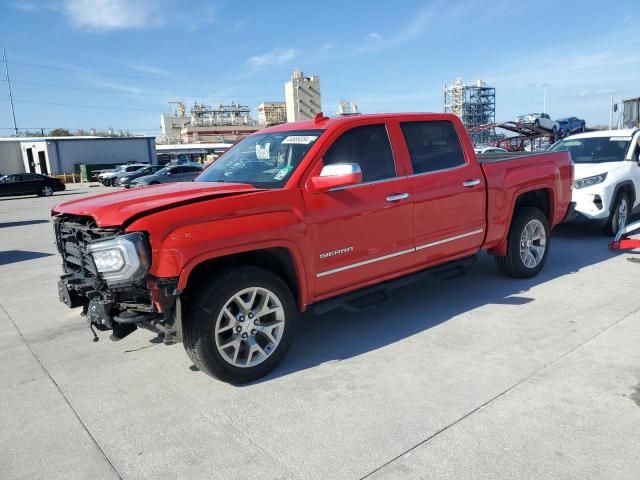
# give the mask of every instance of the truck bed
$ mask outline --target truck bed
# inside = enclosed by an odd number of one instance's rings
[[[543,157],[546,155],[552,154],[554,152],[509,152],[505,153],[486,155],[477,155],[478,162],[482,164],[494,163],[496,162],[512,160],[525,158],[534,156],[537,157]]]
[[[546,212],[551,228],[564,220],[571,198],[571,184],[573,179],[572,164],[568,152],[518,152],[477,157],[486,180],[487,190],[487,230],[485,245],[491,253],[504,254],[499,245],[506,237],[517,197],[527,192],[537,192],[545,197],[548,205],[556,207]]]

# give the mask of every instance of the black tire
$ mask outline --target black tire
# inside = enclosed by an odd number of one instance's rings
[[[539,128],[540,124],[539,120],[535,120],[533,125],[535,126],[533,127]]]
[[[629,195],[624,191],[619,191],[612,206],[611,211],[604,228],[605,234],[609,236],[615,236],[620,227],[619,220],[619,213],[623,203],[625,204],[626,214],[625,225],[628,224],[630,209]]]
[[[183,331],[183,345],[194,365],[202,371],[221,380],[234,384],[241,384],[255,380],[269,373],[283,360],[294,338],[298,315],[296,304],[289,288],[281,278],[267,270],[251,266],[241,266],[221,271],[212,282],[197,290],[190,299]],[[238,367],[227,361],[219,351],[214,337],[216,320],[224,307],[236,293],[251,287],[266,288],[275,295],[284,311],[284,327],[280,341],[266,359],[252,367]],[[237,335],[233,332],[235,326],[231,332],[231,336]]]
[[[495,256],[497,265],[502,272],[509,276],[516,278],[529,278],[538,274],[543,268],[548,256],[550,245],[550,230],[548,221],[546,217],[541,211],[536,208],[530,207],[523,207],[516,210],[507,238],[507,254],[504,256]],[[545,240],[544,251],[541,258],[534,267],[527,266],[522,258],[520,251],[520,242],[525,228],[530,222],[535,220],[539,221],[544,229]]]
[[[45,186],[42,186],[38,194],[38,196],[46,197],[48,196],[52,196],[54,192],[54,188],[48,185],[43,185]]]
[[[161,182],[153,181],[148,184],[150,185],[159,185],[160,183]]]

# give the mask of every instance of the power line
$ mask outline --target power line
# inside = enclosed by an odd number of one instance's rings
[[[236,84],[240,83],[251,84],[281,84],[281,81],[253,80],[205,80],[189,78],[169,76],[164,77],[137,75],[121,74],[110,72],[97,72],[88,70],[31,63],[14,61],[7,61],[11,64],[54,70],[88,74],[94,74],[104,76],[135,79],[141,79],[168,82],[166,81],[212,84]]]
[[[56,106],[60,106],[81,108],[100,109],[112,110],[127,111],[145,111],[158,113],[159,109],[157,108],[153,109],[147,108],[117,107],[113,106],[101,105],[72,104],[68,103],[51,102],[39,100],[35,100],[19,99],[15,98],[14,101],[20,103],[29,103],[49,105]]]
[[[127,91],[115,89],[110,89],[90,88],[56,84],[52,84],[20,80],[12,80],[12,84],[24,84],[45,87],[58,88],[62,89],[82,91],[104,93],[110,93],[131,96],[144,96],[186,98],[207,98],[212,96],[210,94],[192,95],[182,95],[170,93],[159,93],[139,92]],[[262,98],[270,96],[268,95],[237,95],[238,97],[245,98]]]
[[[35,63],[21,62],[11,60],[6,63],[31,67],[76,73],[93,74],[104,76],[123,78],[170,82],[181,82],[207,84],[273,84],[282,85],[282,80],[242,80],[238,79],[230,80],[207,80],[169,76],[164,77],[139,75],[121,74],[110,72],[97,72],[89,70],[39,64]],[[325,84],[325,87],[339,90],[369,93],[388,94],[397,94],[418,93],[405,90],[380,90],[352,87],[346,87],[335,85]]]
[[[92,128],[82,128],[65,126],[49,127],[23,127],[19,129],[23,131],[28,130],[53,130],[57,128],[61,128],[73,130],[89,130]],[[162,129],[159,127],[139,128],[135,128],[119,127],[115,130],[137,131],[160,130]],[[0,130],[13,130],[13,127],[0,127]]]
[[[16,119],[12,92],[11,88],[11,84],[8,67],[6,54],[6,50],[7,49],[3,48],[3,59],[4,63],[6,80],[8,91],[9,99],[11,110],[12,115],[15,134],[18,135],[18,129]]]

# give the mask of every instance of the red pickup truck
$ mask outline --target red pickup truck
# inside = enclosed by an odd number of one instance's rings
[[[573,168],[568,152],[510,155],[479,160],[459,119],[450,114],[382,114],[332,118],[317,115],[314,120],[278,125],[248,136],[223,154],[192,183],[176,183],[92,196],[58,205],[53,210],[56,239],[65,272],[58,283],[60,300],[71,307],[82,306],[91,329],[113,330],[111,339],[120,339],[140,326],[163,334],[166,342],[181,341],[198,369],[234,384],[264,376],[282,360],[292,341],[299,315],[311,305],[324,310],[343,302],[362,304],[411,274],[428,269],[458,267],[484,249],[496,257],[498,267],[508,275],[521,278],[538,274],[548,257],[551,228],[563,221],[570,208]]]

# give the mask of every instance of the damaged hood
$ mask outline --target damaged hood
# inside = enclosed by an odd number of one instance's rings
[[[220,197],[240,194],[260,190],[251,185],[234,183],[194,182],[182,182],[136,188],[87,197],[57,205],[52,210],[52,215],[66,214],[93,217],[99,227],[120,226],[132,218],[159,210]]]

